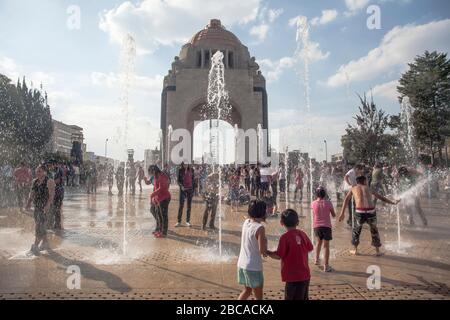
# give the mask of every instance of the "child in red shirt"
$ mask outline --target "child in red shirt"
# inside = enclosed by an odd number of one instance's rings
[[[308,253],[313,250],[313,246],[307,235],[302,231],[297,228],[299,221],[298,215],[296,211],[292,209],[286,209],[281,215],[281,224],[288,230],[281,237],[276,251],[267,251],[268,256],[274,259],[281,260],[281,273],[282,281],[285,282],[285,300],[309,300],[308,294],[310,278],[310,272],[308,262]]]

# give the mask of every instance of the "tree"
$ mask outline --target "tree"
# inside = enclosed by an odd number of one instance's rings
[[[408,97],[412,108],[412,122],[414,137],[419,149],[425,151],[430,157],[433,165],[437,153],[442,161],[442,152],[445,142],[445,138],[450,136],[450,60],[447,59],[447,54],[426,51],[423,56],[417,56],[413,63],[408,64],[410,69],[402,75],[397,88],[400,95],[400,102],[406,97]]]
[[[1,74],[0,75],[0,153],[0,160],[3,162],[10,162],[17,157],[17,137],[20,133],[21,127],[21,123],[20,118],[24,111],[18,95],[17,88],[11,83],[9,78]]]
[[[359,108],[359,113],[354,118],[356,121],[356,125],[349,125],[346,129],[346,134],[342,139],[342,145],[344,149],[344,154],[347,161],[351,163],[358,162],[363,162],[370,165],[374,165],[376,161],[383,160],[387,160],[392,158],[392,150],[399,145],[397,137],[384,132],[388,129],[390,122],[390,117],[382,109],[378,110],[373,100],[368,101],[365,95],[362,97],[358,95],[361,105]]]
[[[50,108],[47,102],[46,94],[44,95],[38,90],[28,89],[24,78],[22,84],[18,83],[17,86],[12,85],[7,77],[0,74],[0,124],[2,124],[2,129],[0,132],[0,156],[2,160],[14,163],[23,160],[33,164],[39,161],[44,153],[46,145],[50,141],[53,131],[53,126],[50,112]]]

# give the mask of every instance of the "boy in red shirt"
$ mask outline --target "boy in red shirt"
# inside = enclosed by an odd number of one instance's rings
[[[310,278],[310,272],[308,262],[308,253],[313,250],[313,246],[307,235],[302,231],[297,228],[299,221],[298,215],[296,211],[292,209],[286,209],[281,215],[281,224],[288,230],[281,237],[276,251],[267,251],[268,256],[274,259],[281,260],[281,273],[282,281],[285,282],[285,300],[309,300],[308,294]]]

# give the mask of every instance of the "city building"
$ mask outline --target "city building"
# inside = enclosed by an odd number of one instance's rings
[[[86,153],[86,144],[82,143],[83,141],[83,128],[75,125],[69,125],[59,121],[52,119],[54,130],[51,139],[49,143],[48,148],[51,153],[60,153],[68,157],[70,157],[73,141],[77,141],[81,140],[83,154]]]
[[[145,171],[147,171],[148,167],[153,164],[158,164],[156,165],[161,166],[161,151],[156,148],[154,149],[146,149],[144,152],[144,163]]]
[[[344,161],[344,157],[343,153],[339,153],[331,155],[331,162],[334,163],[342,163]]]
[[[220,20],[212,19],[206,27],[193,35],[189,42],[182,46],[179,56],[176,56],[167,75],[164,79],[161,103],[161,127],[164,137],[166,137],[168,128],[179,129],[187,129],[193,138],[194,127],[201,121],[218,118],[217,109],[204,107],[208,104],[207,90],[208,86],[208,76],[213,60],[219,58],[221,52],[224,69],[225,86],[228,93],[228,109],[227,115],[220,114],[221,118],[233,127],[236,125],[245,131],[252,128],[256,130],[260,125],[262,129],[268,129],[268,103],[265,79],[254,57],[250,55],[248,48],[231,32],[222,25]],[[247,141],[245,146],[246,154],[245,158],[246,162],[256,162],[258,159],[250,159],[250,148],[256,148]],[[161,149],[168,150],[169,155],[174,143],[163,139]],[[191,151],[194,146],[191,142]]]

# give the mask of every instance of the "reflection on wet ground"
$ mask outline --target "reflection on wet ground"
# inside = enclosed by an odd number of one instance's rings
[[[222,256],[218,253],[218,232],[201,231],[203,204],[200,198],[195,198],[192,208],[191,228],[184,227],[174,228],[178,207],[178,191],[174,187],[169,212],[169,236],[165,239],[156,239],[151,235],[156,224],[149,210],[148,198],[149,188],[134,196],[110,197],[102,188],[95,196],[69,190],[66,194],[63,210],[63,233],[50,233],[51,250],[36,258],[25,255],[33,240],[34,224],[31,215],[12,209],[0,211],[0,298],[68,298],[72,297],[89,298],[183,298],[212,298],[217,299],[234,298],[239,288],[236,282],[236,262],[240,247],[241,225],[245,218],[246,209],[243,205],[237,212],[224,205]],[[374,250],[370,246],[370,231],[364,227],[361,243],[361,256],[353,256],[348,252],[351,231],[345,225],[334,222],[333,239],[331,246],[331,263],[336,272],[324,273],[311,263],[312,278],[311,287],[312,297],[317,299],[440,298],[449,299],[450,269],[450,213],[441,199],[422,199],[422,204],[429,219],[429,228],[406,226],[406,216],[402,213],[402,241],[400,249],[397,242],[397,220],[395,212],[387,207],[380,207],[378,223],[385,253],[383,257],[374,257]],[[264,262],[266,297],[277,299],[283,297],[279,262],[267,258]],[[271,218],[266,223],[269,248],[274,249],[283,230],[277,218]],[[380,290],[368,290],[366,284],[368,276],[366,268],[374,264],[381,268],[382,286]],[[81,289],[68,292],[66,268],[73,265],[79,266],[81,271]],[[310,212],[307,201],[301,204],[290,201],[289,206],[295,208],[301,216],[300,227],[310,234]],[[284,209],[285,203],[283,198],[279,200],[280,210]]]

